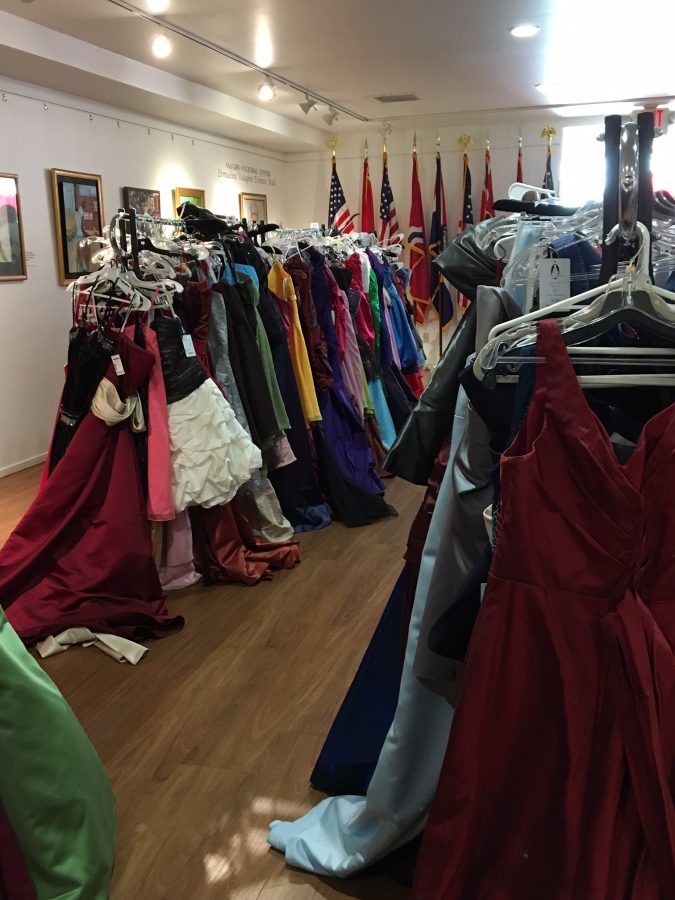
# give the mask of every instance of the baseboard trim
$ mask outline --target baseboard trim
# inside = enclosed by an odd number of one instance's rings
[[[38,455],[5,467],[0,468],[0,478],[2,478],[23,470],[30,468],[45,462],[48,453],[43,453]]]

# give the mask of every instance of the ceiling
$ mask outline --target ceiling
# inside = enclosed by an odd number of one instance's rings
[[[227,49],[350,110],[380,127],[383,120],[403,125],[461,117],[473,112],[524,111],[570,104],[675,96],[675,70],[667,52],[652,52],[654,33],[668,34],[675,23],[675,5],[669,0],[643,0],[637,18],[633,0],[427,0],[415,4],[407,0],[283,0],[173,0],[161,20]],[[306,117],[298,107],[303,95],[279,83],[275,100],[265,105],[256,96],[262,75],[169,30],[175,50],[167,60],[155,60],[149,47],[159,25],[109,0],[0,0],[0,11],[125,57],[195,86],[174,103],[164,89],[164,102],[174,111],[173,119],[192,126],[198,117],[203,129],[287,151],[322,145],[329,130],[323,121],[326,105]],[[0,74],[72,91],[76,81],[80,95],[142,111],[149,102],[156,114],[165,115],[159,86],[149,91],[150,70],[134,79],[101,73],[93,56],[88,66],[92,77],[82,80],[84,48],[72,44],[72,61],[50,58],[53,43],[44,32],[21,48],[6,52],[0,27]],[[536,38],[520,40],[509,35],[509,27],[527,21],[542,27]],[[342,112],[332,131],[363,129],[364,124]],[[414,93],[419,101],[382,105],[375,96]],[[239,100],[238,114],[220,109],[217,96]],[[146,0],[123,0],[122,5],[147,12]],[[210,89],[207,104],[197,88]],[[296,124],[282,128],[279,117]],[[233,120],[240,125],[233,135]]]

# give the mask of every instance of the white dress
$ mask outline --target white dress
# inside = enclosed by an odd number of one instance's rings
[[[209,378],[184,399],[167,404],[172,473],[172,490],[176,511],[180,512],[189,506],[211,507],[224,504],[233,499],[238,490],[262,464],[261,452],[237,420],[230,405],[214,382]]]

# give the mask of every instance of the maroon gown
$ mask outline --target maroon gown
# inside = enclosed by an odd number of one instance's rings
[[[628,463],[619,464],[606,431],[586,403],[555,320],[540,323],[538,353],[548,360],[537,368],[537,385],[525,424],[501,463],[502,511],[497,546],[487,588],[466,661],[462,693],[453,723],[444,765],[417,868],[414,900],[670,900],[675,894],[675,657],[675,404],[649,420]]]
[[[146,517],[137,455],[128,421],[111,427],[88,411],[63,456],[0,553],[0,603],[13,627],[24,641],[33,641],[76,625],[138,639],[167,634],[183,627],[183,618],[169,616],[153,558],[149,526]],[[129,397],[146,380],[154,362],[154,356],[119,333],[116,348],[126,372],[119,377],[111,364],[105,376],[115,384],[122,399]]]
[[[13,832],[5,813],[4,808],[0,805],[0,900],[39,900],[33,887],[20,850]]]

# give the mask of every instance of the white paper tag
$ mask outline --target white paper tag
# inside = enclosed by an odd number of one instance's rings
[[[191,335],[183,335],[183,344],[185,351],[186,357],[195,357],[196,353]]]
[[[541,260],[539,264],[539,307],[543,308],[562,300],[568,299],[571,295],[571,260],[567,258]]]
[[[111,360],[114,367],[115,373],[119,376],[125,375],[125,370],[121,358],[118,354],[111,355]]]

